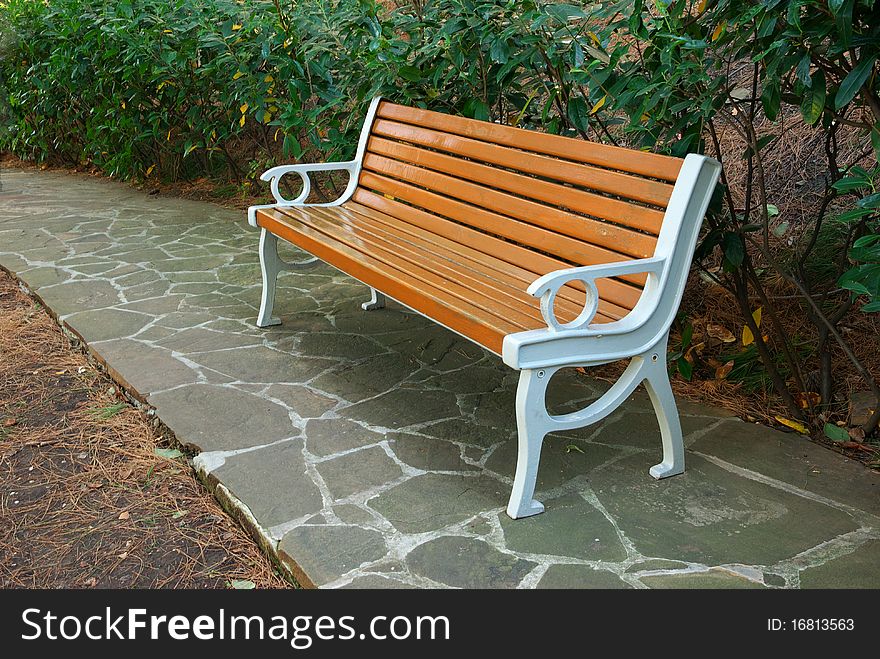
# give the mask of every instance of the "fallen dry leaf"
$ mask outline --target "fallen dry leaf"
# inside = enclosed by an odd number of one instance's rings
[[[736,339],[732,332],[720,324],[709,323],[706,327],[707,334],[711,337],[719,340],[725,343],[731,343],[736,341]]]
[[[716,379],[721,380],[725,379],[729,375],[732,370],[734,366],[734,361],[730,360],[716,369],[715,375]]]
[[[130,513],[127,511],[123,511],[123,512],[119,514],[118,519],[121,520],[128,520],[130,517]]]
[[[779,416],[773,417],[781,424],[803,434],[809,434],[809,430],[806,425],[798,421],[789,419]]]
[[[807,408],[819,405],[821,401],[821,396],[815,392],[800,392],[795,397],[798,404],[802,409],[807,409]]]
[[[10,427],[14,426],[18,423],[17,419],[13,418],[6,418],[3,423],[3,427]]]
[[[864,430],[860,427],[849,428],[848,432],[852,440],[856,442],[863,442],[865,438],[865,434]]]

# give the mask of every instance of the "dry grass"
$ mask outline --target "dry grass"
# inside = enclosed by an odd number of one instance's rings
[[[76,587],[224,588],[234,580],[252,581],[257,587],[276,588],[288,586],[245,532],[232,521],[196,479],[184,458],[170,459],[155,454],[156,447],[172,447],[170,440],[159,435],[146,415],[123,400],[110,380],[94,369],[82,353],[72,347],[53,320],[0,271],[0,587],[56,588]]]

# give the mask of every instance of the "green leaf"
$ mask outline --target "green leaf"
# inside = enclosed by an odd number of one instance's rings
[[[692,364],[683,357],[678,359],[676,363],[678,371],[686,381],[691,381],[693,372],[693,368]]]
[[[509,58],[509,49],[505,40],[501,39],[497,39],[491,44],[489,54],[492,61],[502,64],[506,63]]]
[[[588,131],[590,110],[583,98],[577,96],[571,98],[568,103],[567,110],[568,117],[574,127],[581,131]]]
[[[864,197],[856,202],[857,207],[864,209],[875,209],[880,208],[880,191]]]
[[[842,442],[851,440],[849,434],[845,428],[842,428],[831,423],[824,423],[824,432],[825,436],[835,442]]]
[[[739,267],[744,262],[745,253],[742,239],[737,233],[731,232],[726,232],[722,242],[722,248],[726,261],[735,268]]]
[[[839,35],[839,46],[846,49],[850,47],[852,40],[852,31],[854,0],[830,0],[829,5],[834,16]]]
[[[772,204],[766,204],[767,213],[768,217],[772,218],[779,215],[779,211],[778,207]]]
[[[182,457],[184,454],[180,451],[176,449],[156,448],[154,450],[154,454],[160,457],[173,460]]]
[[[762,91],[761,100],[766,117],[773,122],[777,117],[779,112],[781,99],[780,88],[777,80],[766,83]]]
[[[806,88],[810,88],[812,84],[811,74],[810,76],[811,59],[809,54],[805,54],[798,64],[796,71],[797,78]]]
[[[235,589],[246,590],[255,589],[256,585],[253,581],[249,580],[234,580],[229,583],[231,588]]]
[[[421,70],[416,67],[407,65],[399,67],[398,74],[401,78],[410,82],[417,82],[421,80],[423,76]]]
[[[835,109],[839,110],[852,101],[872,72],[874,64],[877,58],[877,54],[875,53],[866,56],[853,68],[842,82],[835,97]]]
[[[868,186],[870,182],[866,179],[862,177],[847,176],[836,181],[832,186],[836,191],[844,193],[860,189]]]
[[[687,323],[684,328],[682,332],[681,343],[682,350],[686,350],[690,346],[692,339],[694,329],[692,323]]]
[[[801,112],[805,122],[809,125],[814,125],[822,115],[825,106],[826,94],[826,86],[824,74],[819,68],[812,77],[812,84],[809,88],[804,90],[804,94],[801,105]]]
[[[488,121],[490,117],[489,108],[485,102],[475,98],[470,98],[465,104],[463,108],[463,113],[469,117],[484,121]]]
[[[784,235],[790,227],[790,223],[787,221],[783,221],[773,228],[773,232],[775,236],[780,237]]]

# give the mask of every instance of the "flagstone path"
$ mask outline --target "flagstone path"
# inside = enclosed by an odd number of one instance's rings
[[[261,292],[256,233],[245,225],[242,214],[204,203],[150,196],[114,182],[64,174],[4,169],[0,173],[0,261],[78,337],[131,395],[143,401],[196,455],[194,466],[216,494],[284,564],[302,585],[323,587],[664,588],[880,587],[880,478],[866,468],[799,437],[740,421],[719,410],[680,402],[689,463],[686,474],[657,483],[647,473],[660,456],[659,432],[648,399],[641,391],[602,425],[551,438],[545,443],[538,486],[545,514],[514,522],[503,513],[515,463],[514,372],[493,355],[397,305],[367,314],[360,309],[367,288],[326,266],[280,276],[276,310],[284,324],[264,331],[253,326]],[[562,373],[550,389],[559,410],[572,410],[595,398],[605,385],[574,373]]]

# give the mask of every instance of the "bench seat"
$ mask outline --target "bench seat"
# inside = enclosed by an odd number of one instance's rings
[[[504,336],[517,332],[545,327],[538,300],[525,292],[529,284],[545,272],[534,272],[458,243],[357,202],[350,202],[341,206],[320,208],[274,208],[257,212],[257,224],[371,287],[382,291],[399,302],[500,355]],[[557,306],[557,314],[562,322],[570,322],[579,314],[585,303],[586,292],[569,286]],[[627,312],[603,300],[599,306],[597,321],[618,320]]]

